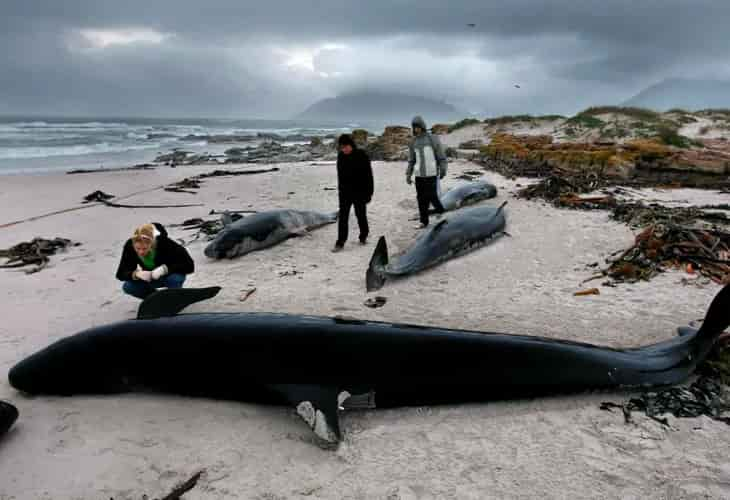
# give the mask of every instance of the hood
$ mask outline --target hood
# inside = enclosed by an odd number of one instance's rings
[[[421,127],[424,131],[428,131],[425,121],[421,116],[416,116],[412,119],[411,123],[412,127],[417,126]]]
[[[168,234],[166,230],[163,225],[157,222],[152,223],[155,228],[155,232],[154,233],[155,239],[162,238],[167,238]]]

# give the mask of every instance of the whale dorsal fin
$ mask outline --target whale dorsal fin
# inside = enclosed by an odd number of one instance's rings
[[[161,317],[174,316],[186,307],[191,304],[214,297],[222,288],[218,286],[203,288],[187,288],[165,289],[159,290],[151,294],[143,300],[138,309],[137,319],[152,319]]]

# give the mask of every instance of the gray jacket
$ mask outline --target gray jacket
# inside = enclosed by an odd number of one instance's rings
[[[424,130],[424,133],[414,138],[409,146],[409,159],[406,175],[409,179],[415,172],[415,177],[433,177],[435,176],[444,177],[447,171],[447,160],[440,142],[438,138],[430,134],[422,117],[416,116],[412,121],[412,125],[419,126]]]

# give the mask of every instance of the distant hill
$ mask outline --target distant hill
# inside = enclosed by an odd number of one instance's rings
[[[376,92],[371,91],[347,94],[318,101],[294,118],[296,119],[318,121],[362,121],[404,124],[408,124],[414,115],[422,115],[429,126],[440,121],[454,121],[462,118],[468,114],[458,110],[452,105],[423,97],[406,95],[394,93]]]
[[[659,111],[666,111],[673,108],[682,108],[690,111],[714,108],[730,108],[730,81],[681,79],[667,79],[645,89],[635,96],[626,101],[621,105],[647,108]]]

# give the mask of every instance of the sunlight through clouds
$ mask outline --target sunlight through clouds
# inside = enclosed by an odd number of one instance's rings
[[[99,29],[82,29],[77,32],[91,48],[98,48],[103,49],[115,45],[127,45],[137,43],[144,43],[159,44],[172,36],[172,34],[159,32],[154,30],[142,28],[142,29],[109,30]]]

